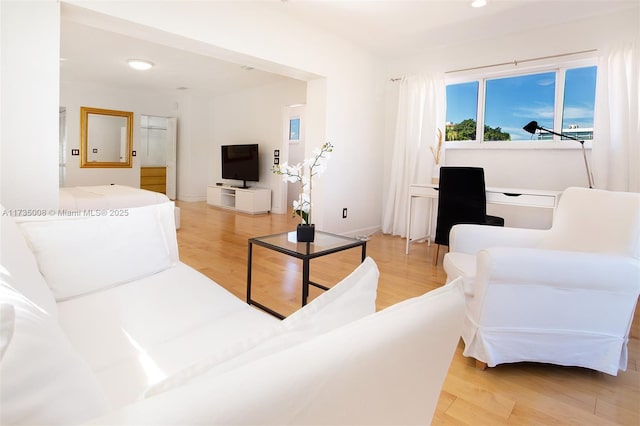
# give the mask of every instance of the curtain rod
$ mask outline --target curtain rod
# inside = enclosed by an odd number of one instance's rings
[[[542,60],[575,55],[593,52],[597,51],[597,49],[589,49],[591,50],[586,50],[575,52],[559,54],[526,59],[520,60],[514,59],[513,61],[482,66],[466,68],[447,71],[444,73],[446,74],[467,71],[488,68],[507,65],[514,64],[512,65],[516,66],[521,63],[524,63]]]
[[[520,60],[514,59],[513,61],[493,64],[489,65],[458,69],[446,71],[445,74],[455,73],[459,72],[475,70],[507,65],[512,65],[516,66],[521,63],[525,63],[547,59],[551,59],[561,57],[576,55],[585,53],[589,53],[597,51],[597,49],[589,49],[591,50],[586,50],[568,53],[532,58]],[[405,77],[398,77],[394,78],[390,78],[389,81],[396,82],[401,80]]]

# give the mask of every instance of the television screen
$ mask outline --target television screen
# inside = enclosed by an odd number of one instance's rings
[[[228,179],[239,180],[243,181],[243,187],[247,187],[246,181],[259,181],[259,165],[258,144],[246,144],[244,145],[225,145],[221,147],[222,169],[222,179]]]

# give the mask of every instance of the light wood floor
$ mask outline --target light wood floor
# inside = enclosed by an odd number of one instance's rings
[[[462,344],[458,347],[444,385],[433,421],[433,425],[489,425],[512,424],[543,425],[640,425],[640,341],[634,337],[629,343],[630,357],[628,369],[616,377],[586,369],[527,363],[504,365],[482,371],[476,369],[472,360],[462,356]],[[200,202],[177,202],[181,209],[181,228],[178,232],[181,260],[205,274],[242,299],[246,298],[247,238],[295,229],[295,221],[288,216],[275,214],[252,216],[219,210]],[[433,247],[422,244],[412,244],[410,255],[404,255],[405,239],[376,233],[367,244],[367,254],[375,260],[381,272],[377,303],[379,309],[438,287],[444,283],[446,277],[439,261],[438,267],[432,266]],[[301,296],[300,286],[301,266],[300,261],[264,248],[253,246],[253,281],[252,298],[286,315],[299,308]],[[350,273],[360,260],[360,249],[353,249],[311,261],[311,280],[331,285]],[[319,290],[311,289],[311,296],[316,296]]]

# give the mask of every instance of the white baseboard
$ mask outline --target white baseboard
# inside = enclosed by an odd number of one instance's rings
[[[341,235],[347,236],[353,238],[357,238],[361,239],[366,237],[367,238],[381,230],[381,226],[371,226],[373,227],[359,228],[359,229],[341,233]]]
[[[206,201],[206,195],[182,195],[182,194],[178,196],[178,200],[180,201],[191,202],[195,202]]]

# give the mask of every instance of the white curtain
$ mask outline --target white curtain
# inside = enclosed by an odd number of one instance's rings
[[[413,183],[430,183],[434,166],[434,158],[430,148],[437,146],[438,138],[437,131],[439,127],[444,134],[446,102],[445,82],[443,75],[419,76],[406,77],[400,82],[395,136],[394,141],[389,191],[383,214],[382,231],[386,233],[406,237],[409,185]],[[412,213],[412,238],[426,236],[428,202],[424,200],[416,200]],[[443,164],[443,154],[439,163]]]
[[[602,189],[622,191],[640,192],[640,111],[639,107],[640,89],[640,38],[620,43],[604,50],[599,58],[598,68],[594,138],[592,157],[595,186]]]

